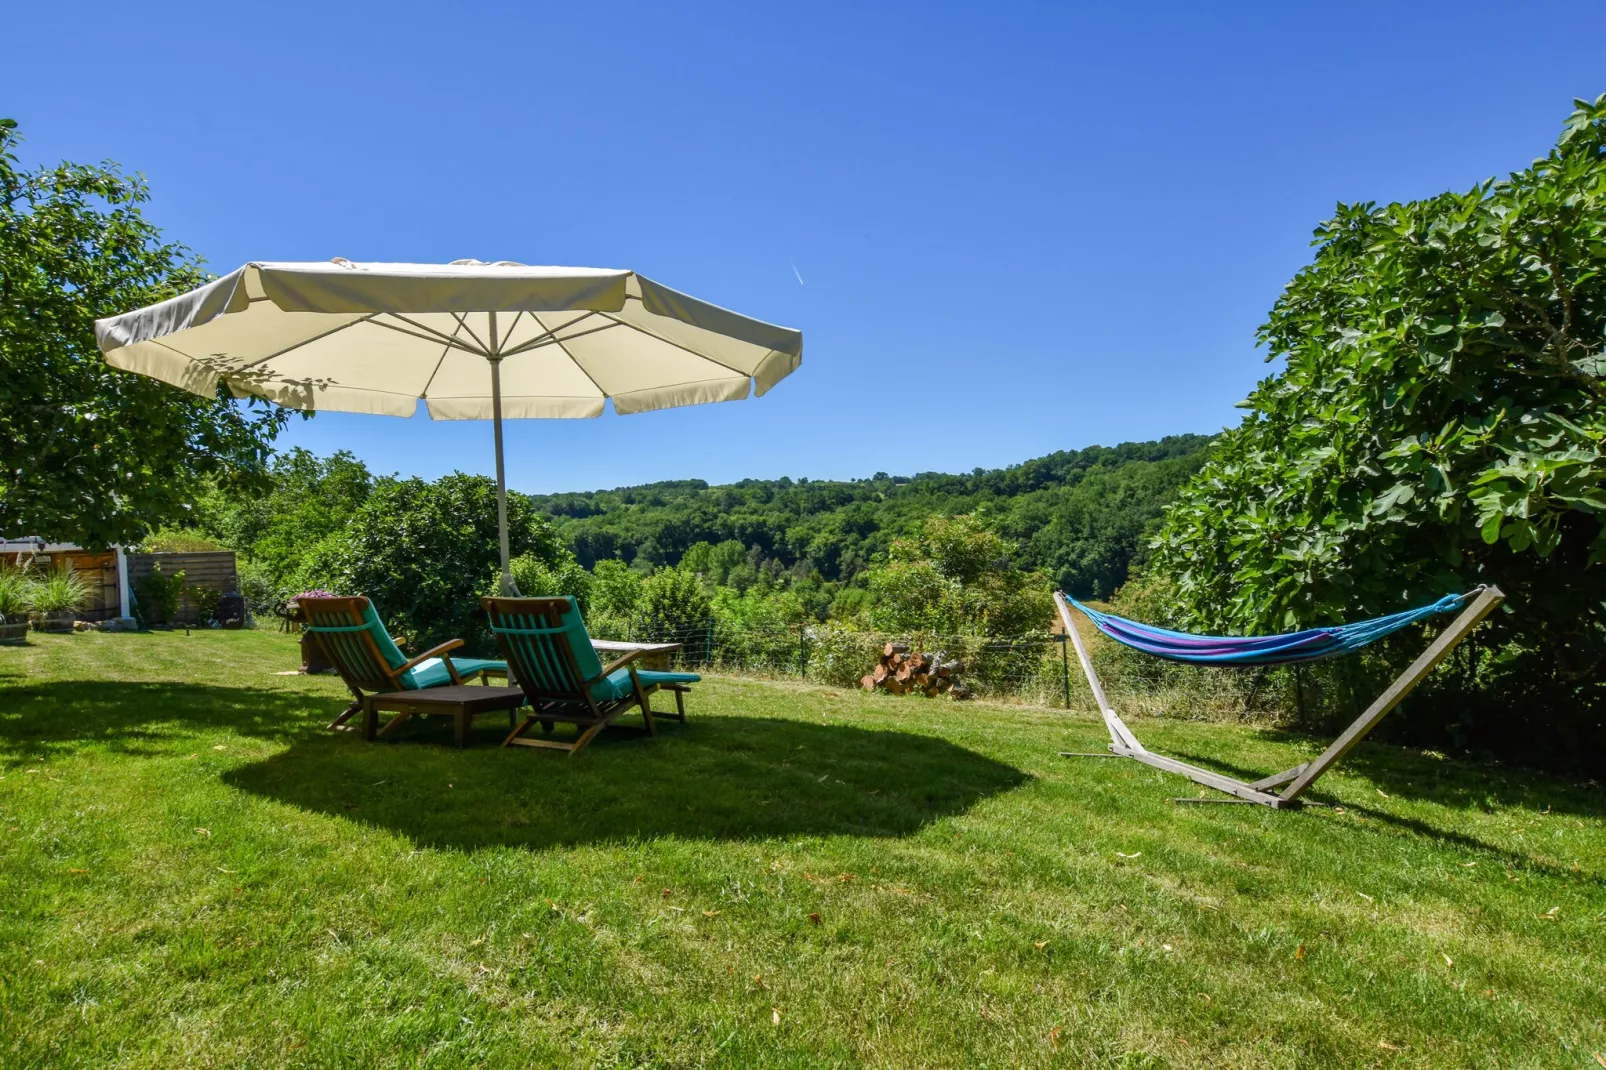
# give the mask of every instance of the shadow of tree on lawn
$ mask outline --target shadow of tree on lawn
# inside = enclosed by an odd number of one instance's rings
[[[344,705],[344,698],[297,689],[69,681],[0,690],[0,764],[38,760],[96,746],[132,758],[187,752],[196,732],[227,731],[284,745],[273,757],[224,772],[222,782],[259,797],[400,833],[421,845],[465,849],[495,846],[546,847],[657,838],[732,839],[825,835],[904,836],[1027,782],[1028,774],[943,739],[913,733],[773,718],[698,714],[694,698],[689,723],[661,722],[657,739],[612,730],[572,759],[560,753],[497,748],[507,722],[490,715],[478,719],[468,749],[454,748],[447,718],[417,718],[398,729],[398,739],[368,744],[354,733],[330,733],[322,726]]]

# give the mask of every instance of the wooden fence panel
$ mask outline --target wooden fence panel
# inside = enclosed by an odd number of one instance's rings
[[[137,600],[140,589],[140,580],[151,573],[155,563],[160,562],[164,576],[182,570],[185,574],[183,595],[178,614],[178,623],[196,623],[199,613],[190,591],[195,587],[206,587],[225,593],[238,591],[237,558],[233,551],[183,552],[127,555],[131,593]]]

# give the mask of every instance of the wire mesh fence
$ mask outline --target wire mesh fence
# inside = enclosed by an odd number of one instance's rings
[[[978,697],[1007,699],[1042,705],[1074,705],[1077,693],[1087,690],[1059,637],[1047,632],[1007,637],[959,636],[914,632],[897,633],[863,630],[838,624],[809,622],[780,628],[755,628],[717,619],[678,629],[649,626],[641,622],[615,622],[594,628],[597,638],[638,642],[674,642],[682,645],[673,660],[682,668],[730,674],[797,679],[845,687],[858,687],[862,677],[874,670],[888,643],[901,643],[940,662],[957,662],[953,675]]]

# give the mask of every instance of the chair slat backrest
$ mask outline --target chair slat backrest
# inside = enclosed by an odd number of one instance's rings
[[[587,685],[596,683],[602,668],[576,603],[572,596],[541,598],[482,598],[482,605],[490,619],[490,625],[515,679],[531,698],[584,702]]]
[[[411,686],[406,678],[398,678],[392,675],[406,660],[389,636],[368,598],[357,597],[302,598],[297,601],[309,630],[315,634],[326,655],[349,686],[369,691],[387,692]]]

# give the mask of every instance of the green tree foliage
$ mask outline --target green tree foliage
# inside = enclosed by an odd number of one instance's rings
[[[886,564],[870,571],[867,584],[875,599],[869,614],[870,624],[880,630],[920,632],[951,636],[971,635],[1012,636],[1045,629],[1053,613],[1048,580],[1039,573],[1028,573],[1011,565],[1012,546],[975,516],[928,517],[918,535],[893,542]]]
[[[1129,564],[1143,562],[1147,537],[1176,488],[1196,472],[1209,438],[1192,435],[1057,453],[1010,468],[959,475],[928,473],[910,477],[877,476],[849,482],[752,480],[716,487],[694,479],[596,492],[536,497],[537,507],[553,515],[560,531],[586,567],[611,558],[648,565],[685,564],[712,584],[745,590],[757,583],[785,585],[794,591],[819,616],[901,536],[917,532],[926,517],[986,511],[999,532],[1015,543],[1015,564],[1046,573],[1059,585],[1079,597],[1107,597],[1125,580]]]
[[[1316,259],[1287,286],[1259,337],[1287,366],[1255,389],[1243,424],[1221,438],[1209,461],[1172,509],[1157,544],[1158,566],[1175,584],[1184,622],[1246,631],[1275,630],[1391,612],[1481,582],[1498,583],[1512,598],[1497,632],[1506,651],[1494,667],[1512,729],[1537,716],[1570,748],[1598,729],[1599,686],[1606,649],[1606,576],[1601,512],[1606,509],[1606,392],[1601,379],[1606,316],[1606,99],[1578,104],[1553,152],[1505,180],[1406,204],[1344,206],[1316,232]]]
[[[18,166],[16,123],[0,119],[0,473],[0,530],[96,545],[135,541],[152,526],[183,521],[185,507],[208,479],[236,490],[260,484],[271,442],[288,418],[288,412],[266,403],[201,398],[140,375],[113,370],[103,362],[95,340],[94,321],[171,297],[205,280],[199,262],[181,245],[167,243],[140,211],[150,194],[142,181],[111,166],[64,163],[26,171]]]
[[[645,581],[642,591],[641,610],[643,618],[643,637],[654,640],[685,641],[706,627],[712,608],[710,599],[702,584],[693,573],[677,568],[664,568],[656,571]]]
[[[300,447],[275,456],[269,466],[270,484],[266,493],[242,495],[215,488],[198,498],[189,522],[195,530],[234,549],[246,556],[281,597],[292,593],[310,549],[340,531],[371,494],[375,481],[366,466],[345,450],[323,459]]]
[[[534,554],[526,554],[510,559],[510,570],[520,595],[528,597],[558,596],[567,595],[575,597],[583,615],[589,615],[592,577],[565,548],[557,560]],[[484,593],[494,595],[500,592],[500,567],[494,567],[483,589]]]
[[[496,495],[494,480],[455,472],[432,483],[417,479],[380,481],[341,529],[312,548],[307,565],[299,574],[301,582],[346,594],[362,594],[374,599],[392,629],[404,633],[419,650],[453,637],[463,637],[475,651],[489,651],[491,643],[478,600],[487,578],[498,568]],[[550,569],[560,568],[569,554],[547,520],[532,509],[527,498],[509,495],[508,505],[511,554],[535,559]]]

